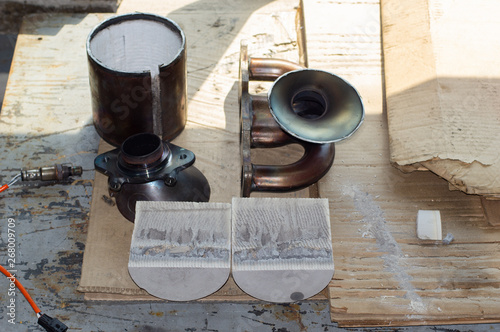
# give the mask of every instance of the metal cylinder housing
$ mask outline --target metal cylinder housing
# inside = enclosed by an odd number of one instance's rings
[[[113,17],[102,22],[90,32],[86,43],[89,71],[89,75],[94,125],[99,135],[110,144],[118,147],[128,137],[138,133],[153,133],[167,140],[171,140],[179,134],[185,126],[187,118],[186,41],[184,33],[178,25],[170,19],[152,14],[132,13]]]

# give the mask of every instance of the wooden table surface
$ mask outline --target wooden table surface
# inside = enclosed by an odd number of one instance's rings
[[[436,323],[496,322],[500,316],[498,231],[487,226],[478,199],[448,189],[447,182],[429,173],[404,174],[389,165],[388,140],[384,109],[379,9],[378,1],[352,2],[332,2],[318,0],[304,3],[309,66],[334,72],[352,83],[363,97],[367,115],[362,128],[351,139],[338,144],[334,168],[320,183],[320,195],[330,199],[336,273],[329,287],[331,318],[343,325],[418,325]],[[68,162],[82,165],[85,171],[82,177],[67,185],[33,186],[15,185],[1,198],[2,219],[14,218],[16,222],[18,275],[49,315],[59,316],[75,329],[115,331],[131,330],[148,331],[183,330],[196,326],[214,330],[276,330],[281,327],[291,331],[336,330],[336,325],[330,323],[326,301],[287,306],[260,304],[233,304],[109,303],[84,302],[77,290],[86,240],[94,179],[93,160],[97,152],[99,139],[92,125],[84,42],[90,28],[107,16],[103,15],[64,15],[44,14],[27,18],[19,36],[0,119],[1,137],[0,141],[2,180],[7,181],[21,168]],[[189,123],[175,143],[197,152],[197,167],[207,174],[212,187],[214,201],[226,201],[239,193],[238,111],[236,81],[239,38],[244,36],[250,40],[250,55],[279,57],[298,60],[300,54],[295,33],[295,1],[217,2],[146,2],[140,6],[125,0],[119,11],[141,10],[167,15],[180,22],[188,37]],[[441,209],[444,231],[453,233],[456,241],[447,246],[419,242],[415,235],[415,219],[418,209]],[[34,318],[24,301],[19,300],[17,328],[34,330]],[[296,151],[281,151],[278,155],[297,156]],[[5,318],[0,320],[0,326],[10,327]],[[0,300],[7,301],[6,292],[0,292]],[[6,231],[2,228],[2,241],[6,243]]]

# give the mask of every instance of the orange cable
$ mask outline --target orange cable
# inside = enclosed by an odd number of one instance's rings
[[[22,284],[7,270],[2,266],[0,264],[0,272],[2,272],[9,280],[13,281],[17,288],[19,289],[26,299],[37,315],[41,312],[41,311],[36,304]],[[9,188],[9,187],[10,186],[7,184],[0,186],[0,192],[2,192]],[[15,182],[17,177],[16,177],[10,182]]]
[[[31,307],[32,307],[36,314],[39,314],[41,311],[36,304],[29,294],[19,281],[8,271],[2,266],[0,264],[0,272],[1,272],[9,279],[14,282],[17,287],[21,292],[29,303]]]

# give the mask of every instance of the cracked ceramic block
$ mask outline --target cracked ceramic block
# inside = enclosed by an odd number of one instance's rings
[[[224,285],[230,275],[230,255],[231,205],[224,203],[166,202],[142,202],[137,202],[135,222],[130,251],[128,267],[130,275],[136,284],[152,295],[164,299],[175,301],[186,301],[198,299],[210,295]]]
[[[299,301],[315,295],[328,285],[334,273],[334,269],[328,199],[268,198],[232,198],[232,274],[235,281],[241,289],[250,295],[262,300],[281,303]]]

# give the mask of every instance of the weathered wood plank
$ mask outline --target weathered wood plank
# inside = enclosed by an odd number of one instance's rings
[[[342,326],[413,325],[489,322],[497,321],[500,316],[500,263],[498,254],[500,231],[487,224],[479,198],[449,190],[447,182],[429,172],[402,173],[390,165],[388,138],[383,89],[379,1],[305,1],[306,35],[310,67],[328,70],[345,78],[357,88],[363,98],[367,114],[365,123],[351,139],[337,144],[337,155],[332,169],[319,185],[321,197],[329,197],[336,271],[329,287],[332,319]],[[440,210],[443,223],[443,234],[452,233],[456,239],[449,245],[419,240],[416,236],[416,216],[419,209]]]
[[[98,137],[92,127],[88,100],[89,92],[78,88],[88,83],[86,62],[78,62],[68,66],[65,58],[79,57],[85,48],[84,44],[75,44],[73,48],[67,46],[86,35],[86,31],[75,31],[70,28],[85,15],[68,15],[64,25],[61,20],[48,18],[45,27],[34,23],[41,23],[39,18],[28,17],[22,34],[18,37],[0,117],[0,149],[2,156],[0,163],[2,184],[7,182],[24,167],[34,168],[62,163],[70,163],[83,166],[84,172],[80,178],[76,177],[69,183],[17,183],[4,192],[0,201],[1,233],[3,244],[7,243],[7,220],[12,217],[15,221],[16,247],[15,265],[10,267],[41,308],[51,307],[51,315],[60,315],[59,308],[66,307],[68,303],[82,303],[76,291],[84,248],[93,182],[93,159],[97,151]],[[25,329],[36,329],[36,319],[27,302],[23,300],[20,292],[16,291],[16,323],[23,322]],[[6,331],[14,329],[4,318],[0,324],[0,329]],[[2,246],[2,265],[7,264],[7,246]],[[0,292],[0,301],[5,304],[9,299],[7,292]],[[49,47],[54,44],[62,46],[58,48]],[[94,22],[98,22],[99,16],[95,16]],[[75,95],[67,93],[76,90]]]

